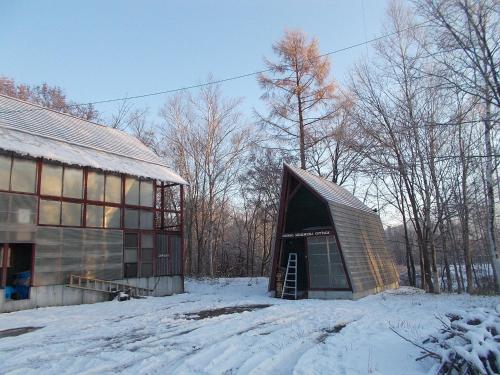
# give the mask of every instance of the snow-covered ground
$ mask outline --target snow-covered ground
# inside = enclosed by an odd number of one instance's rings
[[[417,374],[428,373],[434,363],[430,360],[415,362],[420,350],[396,335],[391,328],[416,341],[420,341],[439,328],[440,323],[434,316],[475,307],[497,307],[500,303],[500,297],[483,297],[463,295],[426,295],[415,289],[403,288],[364,298],[358,301],[280,300],[267,296],[267,279],[224,279],[215,281],[186,281],[187,294],[168,297],[65,307],[45,308],[0,315],[0,374],[274,374]],[[20,327],[44,327],[22,335],[6,337],[5,330]]]

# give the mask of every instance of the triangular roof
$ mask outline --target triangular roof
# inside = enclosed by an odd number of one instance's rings
[[[286,163],[283,165],[288,169],[301,181],[306,184],[330,204],[339,204],[372,213],[373,211],[347,190],[335,183],[314,175],[300,168],[295,167]]]
[[[96,168],[104,170],[117,172],[174,183],[186,184],[185,180],[169,168],[165,160],[161,158],[136,138],[122,131],[114,129],[31,103],[0,94],[0,149],[34,157],[40,157],[65,163]]]
[[[311,174],[298,168],[285,163],[282,189],[286,189],[286,180],[287,176],[297,179],[304,187],[312,192],[328,206],[334,230],[352,289],[352,298],[358,298],[371,293],[375,293],[390,287],[394,287],[398,285],[399,276],[395,267],[393,258],[386,245],[383,227],[379,216],[345,189],[332,182]],[[274,287],[280,251],[280,236],[284,233],[283,218],[277,222],[277,245],[274,250],[274,257],[272,274],[270,280],[270,288]],[[286,204],[286,198],[281,200],[280,206],[280,215],[284,214],[287,210],[281,205]],[[282,198],[287,194],[285,190],[281,190]]]

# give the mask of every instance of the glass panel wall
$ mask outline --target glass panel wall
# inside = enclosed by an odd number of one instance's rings
[[[125,203],[129,205],[139,205],[139,198],[140,182],[136,178],[130,177],[126,177],[125,184]]]
[[[13,158],[12,170],[11,179],[11,191],[30,193],[36,193],[36,178],[37,174],[36,161],[32,160]]]
[[[105,227],[108,228],[120,228],[121,224],[121,209],[117,207],[111,207],[107,206],[106,208],[105,206]]]
[[[124,218],[124,227],[126,228],[135,229],[139,228],[139,211],[135,209],[125,209]]]
[[[319,237],[311,237],[307,239],[308,251],[308,260],[310,280],[310,287],[321,289],[344,289],[349,287],[347,279],[339,250],[334,236],[321,236]]]
[[[63,197],[82,199],[83,195],[83,170],[75,168],[65,167],[64,170],[63,193]]]
[[[140,228],[143,229],[153,229],[153,212],[151,211],[141,210],[140,213]]]
[[[122,187],[122,182],[121,176],[110,174],[106,174],[105,198],[105,201],[109,203],[117,203],[117,204],[121,203]]]
[[[12,158],[11,155],[8,155],[0,154],[0,190],[9,190],[10,188],[10,178],[12,162]]]
[[[78,203],[62,202],[61,217],[61,224],[67,226],[82,226],[82,204]]]
[[[87,175],[87,199],[94,201],[104,201],[104,188],[105,174],[93,171],[89,171]]]
[[[86,210],[86,226],[89,227],[96,227],[98,228],[103,226],[103,211],[104,207],[102,206],[91,205],[87,205]]]
[[[61,211],[61,202],[57,201],[45,200],[40,200],[39,213],[39,223],[46,225],[60,225]]]
[[[62,192],[62,183],[63,167],[58,165],[48,164],[44,163],[42,167],[41,188],[41,194],[46,195],[60,197]]]
[[[141,181],[140,184],[140,205],[143,206],[148,207],[152,207],[153,205],[153,182],[151,181]]]

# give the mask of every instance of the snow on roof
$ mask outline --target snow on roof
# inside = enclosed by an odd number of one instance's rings
[[[285,167],[292,171],[297,177],[315,191],[323,198],[330,203],[343,205],[372,213],[373,211],[352,194],[344,188],[332,182],[320,177],[314,175],[304,170],[285,163]]]
[[[34,157],[41,157],[51,160],[110,171],[119,172],[140,177],[156,179],[161,181],[186,184],[185,180],[167,166],[166,162],[140,141],[127,133],[33,104],[0,94],[0,149]]]

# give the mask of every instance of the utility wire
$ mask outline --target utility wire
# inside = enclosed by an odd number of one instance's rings
[[[203,87],[227,82],[241,79],[269,72],[274,69],[269,68],[226,78],[177,88],[138,95],[118,98],[114,98],[88,102],[84,103],[77,103],[69,104],[68,107],[74,107],[85,106],[109,103],[130,100],[134,100],[149,97],[169,94]],[[378,41],[425,25],[431,21],[426,21],[391,33],[384,34],[378,37],[332,51],[319,55],[317,58],[325,57],[352,49]],[[25,110],[14,110],[0,111],[0,114],[17,113],[43,110],[47,108],[42,107]]]

